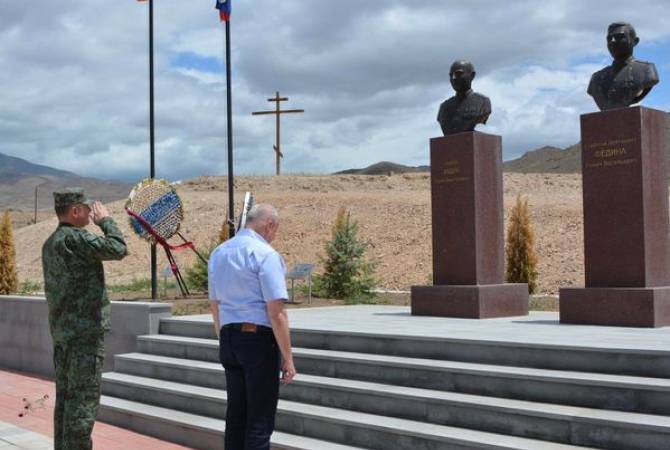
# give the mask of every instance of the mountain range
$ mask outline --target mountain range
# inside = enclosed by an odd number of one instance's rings
[[[83,177],[70,172],[32,163],[24,159],[11,156],[0,153],[0,209],[28,209],[34,206],[36,189],[37,189],[38,209],[53,209],[53,201],[52,192],[65,187],[74,186],[82,186],[90,197],[105,202],[117,200],[127,196],[132,186],[130,184],[117,181],[102,180],[89,177]]]
[[[581,173],[581,142],[564,149],[550,146],[546,146],[526,152],[521,157],[503,162],[503,171],[518,173]],[[361,169],[350,169],[338,172],[335,174],[360,174],[367,175],[417,172],[430,172],[430,166],[408,166],[387,162],[380,162]],[[670,171],[670,114],[667,123],[667,137],[666,148],[669,173]]]
[[[10,156],[0,153],[0,210],[9,208],[16,209],[33,209],[36,189],[39,209],[51,209],[53,205],[52,191],[69,186],[82,186],[90,197],[106,202],[125,198],[133,185],[124,182],[103,180],[89,177],[82,177],[74,173],[32,163],[24,159]],[[564,149],[548,146],[527,152],[519,158],[503,162],[504,172],[529,173],[579,173],[581,169],[581,145],[578,143]],[[343,170],[334,174],[385,175],[418,172],[430,172],[430,166],[408,166],[386,161],[382,161],[363,168]],[[670,151],[670,116],[669,116],[666,148]],[[667,159],[670,161],[670,152]]]

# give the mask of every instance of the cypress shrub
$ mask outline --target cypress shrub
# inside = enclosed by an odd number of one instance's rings
[[[506,256],[506,280],[510,283],[527,283],[531,294],[536,292],[537,288],[537,280],[538,274],[536,269],[537,263],[537,258],[534,251],[535,239],[533,228],[530,219],[528,211],[528,200],[517,196],[516,203],[511,211],[507,235],[505,252]]]
[[[15,260],[16,256],[11,217],[9,211],[5,211],[0,226],[0,294],[8,295],[16,293],[18,289],[18,279]]]

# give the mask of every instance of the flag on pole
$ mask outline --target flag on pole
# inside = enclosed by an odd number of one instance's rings
[[[215,8],[219,10],[220,19],[222,22],[226,22],[229,20],[231,13],[231,0],[217,0]]]

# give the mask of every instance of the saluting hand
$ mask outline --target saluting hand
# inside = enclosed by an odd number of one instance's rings
[[[95,201],[92,206],[91,213],[91,217],[93,221],[96,225],[99,225],[101,221],[105,218],[109,217],[110,215],[106,207],[99,201]]]

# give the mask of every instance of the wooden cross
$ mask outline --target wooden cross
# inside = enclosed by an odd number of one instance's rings
[[[272,114],[276,115],[276,143],[273,147],[276,154],[276,175],[280,175],[280,160],[283,156],[280,144],[280,115],[288,113],[304,113],[303,109],[284,110],[280,110],[280,102],[284,101],[288,101],[288,97],[280,97],[278,90],[274,98],[266,99],[270,102],[276,102],[276,110],[252,112],[252,115],[265,115]]]

